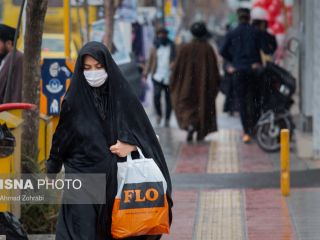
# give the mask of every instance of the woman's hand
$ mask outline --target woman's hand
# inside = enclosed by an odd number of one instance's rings
[[[136,146],[131,145],[126,143],[124,143],[118,140],[116,144],[111,146],[110,149],[110,151],[114,154],[115,154],[120,157],[125,157],[131,153],[132,151],[136,151],[137,150]]]

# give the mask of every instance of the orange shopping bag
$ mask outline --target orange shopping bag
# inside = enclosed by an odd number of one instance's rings
[[[132,160],[131,154],[128,155],[126,162],[118,163],[118,172],[117,176],[118,184],[118,190],[113,208],[112,217],[112,225],[111,229],[113,238],[117,239],[121,238],[144,235],[158,235],[166,233],[169,233],[169,215],[168,204],[166,196],[167,184],[164,177],[154,160],[145,158],[140,149],[138,148],[140,159]]]

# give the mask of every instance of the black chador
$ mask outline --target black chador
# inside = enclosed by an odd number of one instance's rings
[[[162,172],[168,184],[167,196],[170,208],[172,207],[171,192],[171,182],[168,169],[157,137],[142,106],[117,66],[108,50],[103,44],[96,42],[88,42],[81,50],[78,57],[70,86],[63,101],[59,123],[54,135],[50,157],[46,164],[48,173],[58,173],[64,164],[66,173],[106,173],[106,204],[100,205],[90,205],[62,204],[59,215],[56,233],[56,240],[82,240],[111,239],[111,216],[114,199],[117,191],[117,161],[121,160],[118,156],[111,153],[109,149],[118,140],[141,148],[145,156],[154,159]],[[87,82],[83,74],[84,68],[83,63],[85,55],[90,55],[105,67],[108,76],[107,80],[101,87],[93,88]],[[148,240],[161,238],[158,236],[143,236],[130,239],[143,239]],[[170,209],[170,223],[172,218]]]

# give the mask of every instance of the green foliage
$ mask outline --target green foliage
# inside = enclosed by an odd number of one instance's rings
[[[29,234],[47,234],[54,233],[58,214],[59,206],[59,205],[37,204],[30,204],[26,205],[26,204],[21,206],[21,219],[20,219],[25,229],[28,233]]]
[[[60,205],[56,204],[55,205],[43,204],[21,204],[21,216],[20,220],[28,234],[47,234],[54,233],[58,215]],[[37,160],[31,158],[23,155],[22,160],[22,173],[44,173],[44,169],[40,169],[40,167]]]

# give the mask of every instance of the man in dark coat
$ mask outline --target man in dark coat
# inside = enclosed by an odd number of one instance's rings
[[[220,89],[225,96],[225,100],[223,108],[223,111],[229,113],[232,117],[234,113],[238,111],[237,106],[238,108],[238,104],[236,102],[236,90],[234,82],[233,74],[232,69],[232,64],[231,64],[227,61],[223,61],[223,67],[224,75],[220,85]],[[220,48],[222,45],[224,41],[225,36],[220,39],[218,46]],[[226,28],[226,35],[231,29],[231,25],[227,23]],[[231,72],[229,74],[229,68],[231,68]]]
[[[1,60],[0,67],[0,103],[11,102],[21,102],[22,96],[22,89],[23,55],[20,51],[16,51],[15,55],[15,59],[13,61],[13,69],[10,81],[10,89],[8,89],[8,78],[10,66],[13,57],[14,41],[15,29],[9,26],[0,23],[0,62]],[[8,93],[7,95],[7,99],[5,99],[5,94],[7,88]]]
[[[237,101],[239,104],[240,117],[244,132],[243,138],[243,142],[247,143],[251,141],[255,124],[260,116],[259,107],[259,101],[256,97],[255,93],[257,89],[259,79],[257,79],[257,69],[261,68],[261,58],[260,53],[261,47],[260,36],[255,28],[250,25],[250,9],[239,9],[238,12],[239,25],[233,30],[228,33],[222,46],[220,52],[224,59],[231,63],[233,67],[229,67],[229,73],[234,73],[234,79],[237,90]]]
[[[175,111],[179,126],[183,129],[188,131],[187,141],[192,141],[194,132],[197,132],[197,140],[199,141],[203,140],[208,133],[213,132],[217,130],[215,100],[218,92],[219,80],[220,80],[216,54],[208,41],[210,34],[207,29],[205,24],[201,22],[197,22],[192,25],[191,29],[194,39],[191,43],[187,44],[181,48],[174,66],[170,88],[171,88],[171,96],[173,107]]]

